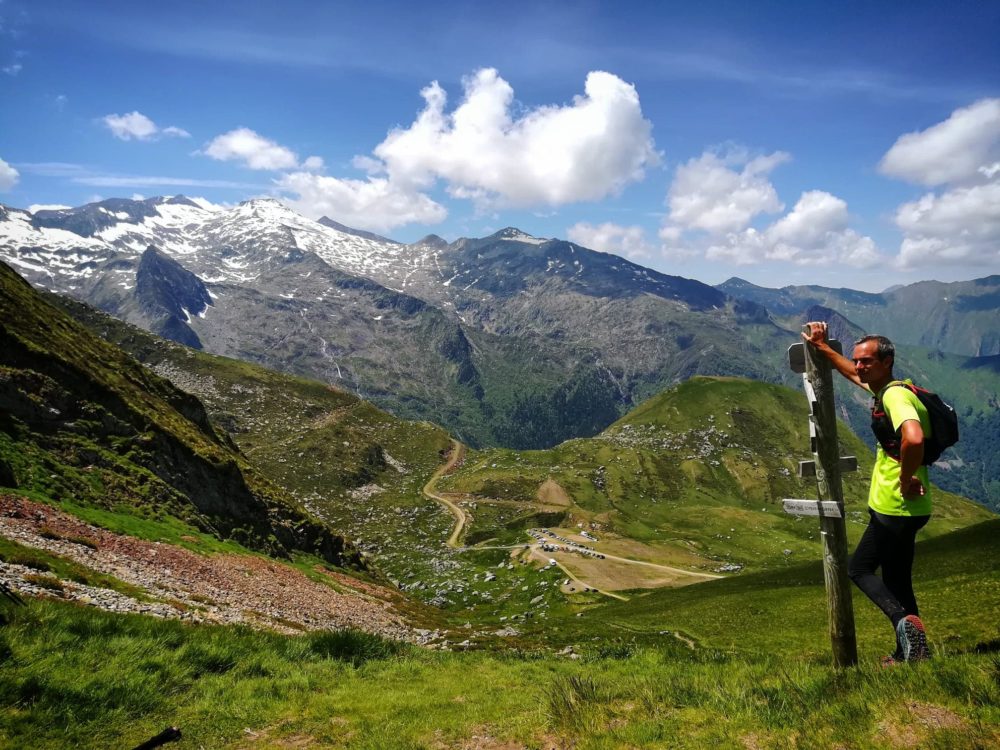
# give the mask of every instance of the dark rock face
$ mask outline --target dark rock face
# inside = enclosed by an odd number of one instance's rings
[[[141,256],[136,275],[135,297],[141,310],[152,320],[151,330],[161,336],[195,348],[201,348],[201,341],[188,324],[189,315],[198,315],[213,303],[206,287],[197,276],[183,268],[180,264],[158,252],[154,247],[150,246]]]
[[[471,387],[478,401],[482,398],[483,392],[479,373],[474,364],[472,347],[461,327],[452,324],[447,326],[437,344],[437,351],[447,360],[457,366],[456,379],[459,384]]]
[[[734,306],[734,311],[739,321],[744,322],[767,323],[771,319],[765,306],[748,300],[738,299]]]
[[[9,487],[14,488],[18,487],[16,478],[12,468],[8,463],[0,459],[0,487]]]

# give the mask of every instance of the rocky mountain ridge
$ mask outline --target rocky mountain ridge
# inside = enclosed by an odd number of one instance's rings
[[[744,376],[771,382],[790,382],[783,351],[795,340],[803,312],[819,304],[842,315],[855,327],[881,329],[891,298],[845,290],[768,290],[734,279],[718,288],[645,268],[613,254],[596,252],[566,241],[533,237],[511,226],[484,238],[465,238],[449,243],[433,235],[409,246],[325,219],[315,223],[272,199],[257,199],[227,209],[180,196],[134,201],[116,199],[65,210],[32,213],[6,208],[0,213],[0,254],[36,285],[70,294],[128,321],[183,343],[336,384],[403,417],[435,421],[472,445],[548,447],[568,438],[595,433],[643,399],[696,374]],[[938,318],[973,349],[989,350],[995,312],[989,278],[966,284],[982,294],[964,294],[961,306],[944,309]],[[901,344],[921,338],[907,333],[921,318],[910,310],[893,335]],[[981,383],[971,405],[979,411],[990,398],[989,383]],[[891,292],[901,299],[912,292],[906,287]]]

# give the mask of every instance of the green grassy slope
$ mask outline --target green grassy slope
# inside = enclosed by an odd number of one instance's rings
[[[878,667],[887,629],[869,617],[871,606],[858,604],[861,665],[837,673],[829,665],[819,564],[661,592],[551,622],[547,630],[553,645],[574,644],[577,660],[548,650],[433,653],[350,632],[291,637],[230,627],[194,626],[142,617],[111,614],[59,603],[32,602],[25,609],[0,605],[0,748],[131,747],[173,724],[185,734],[178,747],[255,748],[321,747],[342,748],[705,748],[988,748],[1000,743],[1000,668],[996,653],[1000,637],[993,619],[980,614],[998,610],[997,563],[991,554],[999,521],[993,521],[920,544],[917,583],[930,629],[933,660],[886,670]],[[674,632],[695,642],[692,650]]]
[[[200,401],[140,366],[121,350],[99,338],[47,302],[5,264],[0,266],[0,484],[51,502],[129,514],[143,518],[181,523],[270,552],[287,555],[290,550],[313,552],[336,564],[358,564],[358,552],[305,511],[303,506],[253,468],[224,434],[214,429]]]
[[[573,633],[577,639],[586,639],[598,633],[650,642],[663,638],[662,631],[678,631],[695,641],[699,647],[800,657],[826,658],[830,651],[820,545],[816,543],[813,561],[782,570],[764,571],[677,589],[663,589],[636,596],[627,602],[613,602],[578,617],[557,622],[563,641]],[[977,648],[988,651],[1000,647],[1000,625],[995,616],[1000,610],[1000,561],[991,552],[1000,533],[1000,520],[995,519],[918,542],[914,570],[914,585],[933,649],[939,653],[958,653]],[[892,632],[883,614],[852,586],[860,656],[869,661],[892,651]]]

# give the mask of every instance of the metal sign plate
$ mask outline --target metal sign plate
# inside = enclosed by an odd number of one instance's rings
[[[783,508],[785,512],[793,515],[814,516],[819,516],[837,518],[843,518],[843,514],[841,506],[837,503],[833,501],[828,501],[793,499],[783,499]]]
[[[788,360],[791,371],[800,374],[805,373],[805,343],[793,343],[788,349]],[[832,339],[827,342],[838,353],[843,355],[843,349],[841,344],[838,340]]]
[[[788,356],[789,366],[792,372],[800,374],[805,373],[805,358],[804,343],[795,343],[788,347]]]

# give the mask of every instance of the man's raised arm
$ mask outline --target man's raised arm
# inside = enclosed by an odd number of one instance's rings
[[[837,352],[828,345],[828,327],[826,322],[819,321],[806,323],[810,328],[809,335],[802,331],[802,336],[805,341],[815,346],[831,363],[834,368],[843,376],[861,388],[868,390],[867,386],[861,382],[853,362]]]

